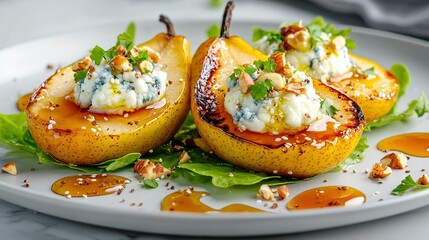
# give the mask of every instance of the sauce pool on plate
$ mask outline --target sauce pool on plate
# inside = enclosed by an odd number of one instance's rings
[[[406,134],[395,135],[382,140],[377,144],[377,148],[382,151],[396,150],[413,156],[420,157],[429,157],[429,133],[404,133]]]
[[[207,196],[209,194],[206,192],[194,191],[182,189],[176,192],[172,193],[168,195],[162,200],[161,207],[161,211],[179,212],[200,213],[222,213],[245,212],[265,212],[265,211],[242,204],[232,204],[227,206],[220,209],[215,209],[208,206],[200,201],[201,197]]]
[[[287,203],[287,209],[292,210],[314,209],[321,208],[343,206],[355,206],[362,205],[366,200],[366,196],[360,191],[354,188],[346,186],[326,186],[324,187],[312,188],[301,193],[296,196]]]
[[[51,189],[54,193],[68,197],[88,197],[105,195],[115,193],[124,189],[126,184],[130,183],[129,179],[119,176],[114,175],[100,174],[85,175],[79,174],[65,177],[58,180],[53,183]]]

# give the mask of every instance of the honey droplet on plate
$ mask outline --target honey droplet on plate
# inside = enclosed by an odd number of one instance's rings
[[[131,181],[128,179],[120,176],[112,175],[101,174],[83,175],[79,174],[79,175],[68,176],[60,179],[56,181],[52,184],[51,189],[54,193],[65,196],[70,197],[88,197],[105,195],[115,193],[125,188],[125,184],[129,183]]]
[[[410,155],[418,157],[429,157],[429,133],[407,133],[403,134],[392,136],[382,140],[377,144],[377,148],[382,151],[396,150],[404,153]]]
[[[354,188],[346,186],[326,186],[324,187],[312,188],[301,193],[296,196],[287,203],[287,209],[292,210],[314,209],[321,208],[331,207],[346,206],[353,206],[362,205],[366,200],[366,196],[360,191]]]
[[[265,211],[242,204],[232,204],[220,209],[215,209],[206,205],[200,201],[201,198],[209,194],[206,192],[184,190],[180,190],[166,196],[162,201],[161,206],[161,211],[179,212],[202,213],[225,213],[248,212],[265,212]]]

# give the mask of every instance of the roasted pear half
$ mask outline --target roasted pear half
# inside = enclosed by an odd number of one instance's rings
[[[286,54],[286,59],[297,69],[303,71],[314,79],[318,79],[329,86],[334,88],[345,94],[350,98],[358,103],[364,113],[366,121],[369,122],[380,118],[387,114],[393,107],[397,99],[399,92],[399,84],[397,79],[387,70],[378,64],[366,58],[355,55],[349,52],[355,47],[352,39],[348,35],[351,29],[336,30],[333,24],[325,24],[323,18],[317,17],[310,23],[304,26],[301,22],[293,23],[286,23],[281,27],[279,31],[274,30],[268,31],[255,27],[253,39],[257,48],[267,54],[271,54],[277,51],[284,51]]]
[[[58,161],[71,164],[84,165],[90,165],[123,156],[128,153],[138,152],[143,154],[167,142],[182,125],[189,111],[190,47],[189,41],[183,36],[175,35],[173,27],[169,19],[161,14],[160,21],[167,25],[167,33],[160,33],[150,40],[137,46],[137,49],[150,49],[149,53],[156,52],[156,57],[161,70],[167,73],[167,82],[164,95],[160,100],[140,109],[119,114],[111,114],[92,112],[87,108],[83,108],[69,99],[76,86],[76,73],[73,69],[74,64],[61,69],[43,83],[33,94],[26,109],[28,125],[31,134],[39,147]]]
[[[344,161],[353,150],[357,144],[364,128],[365,122],[362,112],[357,104],[342,93],[315,80],[314,87],[320,99],[324,100],[328,99],[338,111],[332,115],[332,122],[321,124],[326,128],[321,131],[309,131],[309,127],[282,131],[273,133],[268,131],[264,133],[243,129],[235,122],[235,117],[228,112],[225,100],[230,89],[227,83],[236,70],[255,62],[271,60],[265,55],[252,47],[239,37],[235,36],[229,36],[229,25],[234,4],[230,1],[226,7],[223,20],[220,37],[211,38],[202,43],[193,56],[191,67],[192,71],[191,84],[193,93],[191,95],[191,111],[200,134],[214,153],[226,161],[241,168],[273,175],[280,175],[301,178],[310,177],[328,171]],[[280,67],[277,63],[275,73],[279,72]],[[272,61],[277,61],[277,56],[271,56]],[[296,89],[290,88],[291,93]]]

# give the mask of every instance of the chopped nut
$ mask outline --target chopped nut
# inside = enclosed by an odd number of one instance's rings
[[[259,197],[260,197],[264,200],[273,200],[274,198],[274,194],[270,187],[266,184],[262,184],[259,189],[258,193]]]
[[[333,46],[338,50],[343,48],[345,46],[346,42],[345,38],[342,36],[339,36],[335,37],[332,41]]]
[[[290,46],[301,52],[307,52],[311,47],[310,37],[311,37],[309,32],[305,29],[303,29],[295,33],[289,34],[285,37],[285,42]]]
[[[116,53],[117,51],[118,55],[123,56],[125,57],[127,54],[127,48],[126,50],[125,46],[121,45],[118,45],[116,48]]]
[[[151,72],[153,71],[153,67],[152,63],[151,63],[148,61],[143,61],[138,64],[138,68],[142,73]]]
[[[240,75],[238,81],[239,87],[241,92],[244,93],[248,93],[249,91],[249,87],[254,84],[254,82],[251,76],[247,73],[243,71]]]
[[[417,180],[417,184],[424,185],[429,185],[429,180],[427,175],[425,174],[423,174],[422,177],[421,177]]]
[[[393,169],[403,169],[407,166],[408,160],[406,155],[402,153],[390,153],[382,158],[380,161],[381,163],[390,167]]]
[[[280,199],[284,199],[288,197],[289,195],[289,191],[287,186],[285,185],[281,185],[278,189],[277,191]]]
[[[261,73],[258,77],[256,81],[264,81],[267,79],[272,83],[274,90],[278,90],[277,91],[281,90],[285,87],[286,83],[285,79],[278,73]]]
[[[161,165],[162,164],[152,162],[152,161],[145,159],[147,160],[140,160],[135,164],[134,168],[134,172],[138,173],[142,178],[147,179],[154,179],[162,177],[164,177],[170,173],[171,173],[171,169],[166,168]]]
[[[377,178],[382,179],[388,176],[392,173],[392,169],[388,166],[381,163],[375,163],[373,166],[372,170],[370,174],[370,178]]]
[[[12,175],[16,175],[17,174],[17,170],[16,165],[14,162],[10,162],[6,163],[2,168],[2,171]]]
[[[271,60],[272,58],[276,64],[276,68],[274,72],[279,73],[284,75],[284,77],[288,78],[292,77],[293,73],[292,67],[291,66],[286,60],[285,56],[285,52],[276,52],[270,56]]]
[[[191,158],[185,150],[184,150],[179,158],[179,164],[182,164],[188,162]]]
[[[73,63],[72,70],[76,72],[78,71],[81,71],[89,68],[90,65],[92,60],[88,57],[85,57],[85,58],[80,61],[79,61],[74,64]]]
[[[132,70],[132,66],[131,64],[125,57],[121,56],[117,55],[119,56],[116,56],[112,59],[110,64],[112,68],[112,71],[119,73],[127,72]]]

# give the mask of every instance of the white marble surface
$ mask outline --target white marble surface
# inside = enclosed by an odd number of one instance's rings
[[[0,49],[41,38],[69,32],[77,31],[116,22],[122,22],[127,23],[132,20],[154,19],[158,17],[159,13],[165,13],[174,20],[187,19],[213,19],[213,23],[220,21],[223,8],[209,8],[209,0],[199,1],[186,0],[182,1],[168,0],[160,1],[126,0],[122,1],[106,0],[86,1],[82,0],[68,1],[51,0],[37,1],[13,0],[0,0]],[[138,239],[189,239],[184,237],[165,236],[123,231],[93,226],[65,220],[28,210],[7,202],[0,200],[0,239]],[[396,239],[411,238],[425,239],[427,235],[427,220],[429,216],[429,207],[424,207],[407,213],[385,219],[333,229],[280,236],[274,236],[254,239]],[[295,1],[249,1],[239,0],[234,15],[234,19],[243,19],[263,20],[270,17],[276,21],[288,19],[297,19],[310,20],[316,15],[322,14],[330,21],[355,25],[363,25],[363,21],[359,17],[332,13],[314,6],[307,2]]]

